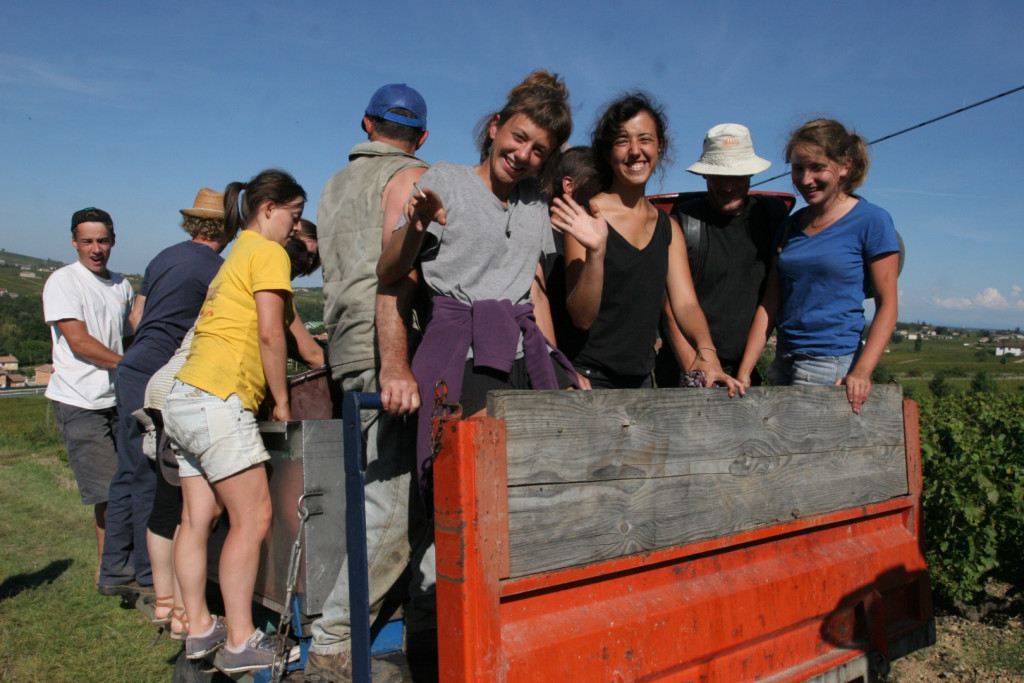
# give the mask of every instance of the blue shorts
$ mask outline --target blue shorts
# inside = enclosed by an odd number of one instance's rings
[[[212,484],[270,459],[253,413],[244,408],[237,394],[232,394],[226,400],[176,379],[167,397],[163,413],[165,431],[178,448],[179,477],[205,476]]]

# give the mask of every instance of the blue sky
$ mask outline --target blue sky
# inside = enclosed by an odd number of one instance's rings
[[[684,171],[699,155],[704,131],[720,122],[739,122],[751,128],[758,154],[774,162],[762,178],[786,171],[781,152],[791,129],[820,114],[840,119],[870,140],[1024,84],[1024,2],[725,2],[479,3],[458,1],[369,3],[336,2],[41,2],[8,4],[0,39],[0,246],[12,252],[72,261],[68,221],[73,210],[95,204],[114,215],[118,239],[110,265],[116,270],[141,273],[156,251],[181,239],[178,208],[190,205],[199,186],[219,188],[274,165],[292,172],[311,196],[305,215],[315,220],[317,198],[328,178],[345,164],[349,148],[364,137],[358,123],[371,93],[385,82],[408,82],[428,100],[430,137],[421,154],[427,160],[476,161],[471,130],[479,118],[501,105],[508,89],[535,67],[558,71],[570,87],[577,125],[571,141],[585,144],[598,107],[626,89],[646,89],[668,108],[674,162],[648,186],[651,193],[701,189],[703,180]],[[1024,327],[1024,92],[1018,93],[876,146],[863,196],[889,210],[907,245],[907,263],[900,280],[900,320],[983,327]],[[792,191],[787,176],[759,189]]]

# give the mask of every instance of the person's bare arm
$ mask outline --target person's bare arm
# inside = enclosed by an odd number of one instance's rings
[[[405,224],[393,233],[386,243],[376,269],[379,283],[386,285],[394,283],[407,274],[414,266],[424,240],[427,228],[432,221],[442,225],[446,225],[446,214],[441,198],[431,189],[416,189],[403,208]]]
[[[534,280],[531,286],[531,298],[534,308],[534,316],[537,325],[551,346],[557,347],[555,331],[545,284],[543,264],[539,262]]]
[[[551,209],[552,226],[565,235],[566,306],[574,326],[582,330],[589,330],[598,316],[603,290],[604,261],[608,234],[608,224],[602,217],[596,203],[591,202],[592,215],[588,213],[569,196],[555,199]]]
[[[299,315],[295,312],[294,318],[289,327],[289,334],[294,339],[296,349],[302,361],[311,369],[320,367],[326,364],[324,350],[309,333]]]
[[[135,297],[133,308],[129,315],[129,322],[133,331],[137,331],[140,322],[144,312],[146,297],[138,293]]]
[[[384,215],[382,230],[382,247],[386,247],[397,226],[403,218],[403,211],[406,203],[414,191],[414,186],[426,171],[426,167],[412,167],[399,172],[389,180],[384,189],[382,196],[382,207]]]
[[[690,273],[684,238],[680,227],[675,219],[670,219],[673,239],[669,245],[669,263],[666,289],[669,302],[679,330],[695,351],[695,360],[692,364],[693,369],[703,371],[709,384],[716,382],[723,383],[728,389],[730,397],[737,391],[743,396],[745,392],[744,386],[734,378],[726,374],[722,368],[704,315],[696,295]]]
[[[407,414],[415,412],[421,405],[417,383],[411,372],[408,349],[408,342],[412,319],[412,303],[418,283],[417,271],[413,270],[396,282],[388,285],[378,284],[376,304],[376,328],[381,365],[378,378],[383,408],[392,414]]]
[[[696,359],[696,352],[680,331],[678,323],[666,296],[663,305],[664,326],[668,335],[667,341],[683,372],[688,371]]]
[[[290,401],[287,383],[287,349],[284,322],[284,308],[290,298],[290,293],[285,290],[260,290],[254,294],[257,314],[257,334],[262,366],[269,391],[274,400],[273,419],[279,421],[287,421],[291,419],[290,410]]]
[[[115,369],[123,356],[112,350],[90,334],[84,321],[76,319],[62,319],[55,322],[61,333],[67,340],[70,348],[74,354],[101,368],[108,369]]]
[[[846,386],[848,399],[854,412],[858,413],[870,394],[871,375],[878,363],[892,335],[898,316],[897,289],[898,263],[898,252],[878,256],[869,263],[869,271],[875,294],[876,310],[865,345],[855,366],[846,377],[837,382]]]
[[[776,267],[777,257],[772,264],[761,301],[755,310],[742,359],[737,374],[737,379],[746,386],[750,386],[751,376],[763,352],[769,336],[774,328],[780,300],[780,289]]]

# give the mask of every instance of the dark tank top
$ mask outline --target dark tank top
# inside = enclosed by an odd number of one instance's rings
[[[668,249],[672,235],[669,217],[659,209],[654,234],[644,249],[638,249],[631,244],[610,225],[605,257],[602,297],[599,312],[580,351],[571,359],[575,365],[617,375],[644,375],[650,373],[654,365],[656,338],[668,273]]]

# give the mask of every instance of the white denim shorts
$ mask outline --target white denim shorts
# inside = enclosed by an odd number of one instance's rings
[[[176,379],[167,397],[163,415],[165,430],[176,446],[180,477],[205,476],[212,484],[268,460],[270,456],[265,447],[254,414],[244,408],[238,395],[233,393],[226,400]]]

